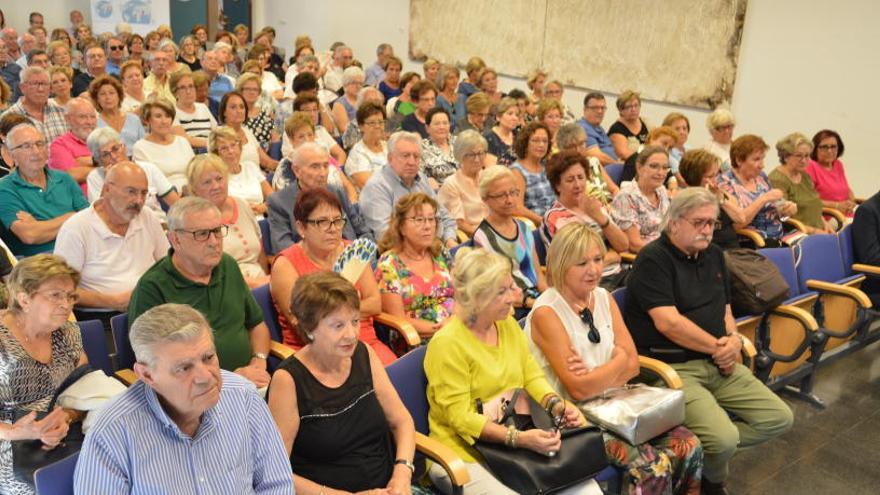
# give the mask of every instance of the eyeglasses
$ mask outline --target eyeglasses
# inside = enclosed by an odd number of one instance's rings
[[[477,158],[482,159],[487,155],[487,151],[478,151],[474,152],[471,152],[464,154],[464,158],[469,159],[473,159]]]
[[[439,222],[439,218],[435,216],[436,217],[407,217],[403,219],[409,221],[410,221],[420,227],[427,225],[435,225]]]
[[[818,149],[826,151],[837,150],[839,145],[833,144],[830,145],[821,145],[817,146]]]
[[[701,230],[708,226],[712,226],[713,230],[719,230],[722,224],[719,220],[715,219],[692,219],[682,218],[686,221],[696,229]]]
[[[650,169],[654,171],[662,170],[664,171],[668,171],[672,168],[668,165],[664,165],[656,163],[649,163],[645,165]]]
[[[107,151],[101,151],[99,155],[102,161],[110,159],[122,150],[124,144],[120,143],[113,144]]]
[[[492,195],[487,195],[487,199],[493,199],[512,198],[516,198],[520,197],[521,192],[517,189],[513,189],[508,191]]]
[[[607,106],[603,106],[587,106],[587,109],[598,112],[603,112],[607,110]]]
[[[194,90],[195,88],[195,86],[191,84],[192,85],[178,85],[176,88],[177,91],[187,90]]]
[[[50,84],[49,82],[43,82],[31,81],[27,83],[27,84],[32,87],[41,88],[47,88],[51,85]]]
[[[79,297],[76,292],[68,292],[61,290],[50,290],[45,291],[37,291],[34,293],[44,295],[52,302],[56,304],[61,304],[68,303],[74,306],[78,301]]]
[[[44,150],[47,146],[47,142],[43,140],[27,143],[23,143],[14,147],[10,148],[10,151],[14,151],[20,149],[29,152],[37,150]]]
[[[117,46],[110,46],[107,48],[111,51],[123,51],[124,47],[125,46],[119,45],[115,45]]]
[[[372,121],[364,121],[363,125],[368,126],[372,126],[377,127],[384,126],[385,122],[385,120],[374,120]]]
[[[809,154],[799,153],[794,153],[790,155],[790,156],[798,160],[805,160],[809,158]]]
[[[223,238],[228,234],[229,226],[227,225],[222,225],[213,229],[190,230],[182,229],[175,229],[179,232],[185,232],[191,234],[194,240],[198,242],[206,242],[212,234],[218,239]]]
[[[344,227],[347,222],[347,219],[343,217],[338,217],[334,219],[328,219],[324,218],[312,220],[313,219],[308,219],[304,222],[307,224],[313,225],[327,232],[331,231],[331,228],[336,229],[340,229]]]
[[[589,327],[588,336],[589,341],[595,344],[601,343],[601,337],[598,330],[595,325],[593,315],[589,308],[585,307],[580,313],[579,315],[582,322]]]

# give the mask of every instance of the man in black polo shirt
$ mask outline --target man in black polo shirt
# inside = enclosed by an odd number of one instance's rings
[[[720,248],[711,244],[712,234],[718,218],[718,204],[714,195],[704,188],[687,188],[674,197],[669,209],[663,234],[640,252],[627,283],[628,291],[624,317],[640,354],[661,360],[671,365],[682,377],[687,404],[685,423],[701,440],[704,450],[703,493],[727,493],[724,485],[728,472],[728,462],[738,447],[758,444],[783,433],[791,427],[794,418],[788,406],[753,375],[749,369],[737,362],[742,346],[731,311],[729,279]],[[734,422],[729,418],[727,411],[738,417]]]

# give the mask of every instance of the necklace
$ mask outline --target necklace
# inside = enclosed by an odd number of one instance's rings
[[[410,261],[414,261],[417,262],[425,260],[428,254],[427,250],[422,254],[419,256],[414,255],[409,253],[406,249],[402,249],[400,254],[405,257],[409,259]]]

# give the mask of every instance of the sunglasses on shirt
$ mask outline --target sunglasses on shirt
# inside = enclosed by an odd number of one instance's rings
[[[601,339],[599,332],[594,323],[593,315],[589,308],[584,308],[580,313],[580,317],[581,321],[589,327],[588,337],[589,341],[595,344],[600,343]]]

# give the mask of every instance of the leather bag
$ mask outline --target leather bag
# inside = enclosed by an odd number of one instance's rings
[[[639,445],[658,436],[683,423],[685,416],[685,400],[683,391],[674,389],[647,386],[643,384],[629,384],[622,387],[617,387],[607,390],[601,396],[579,404],[580,409],[589,420],[614,433],[633,445]]]

